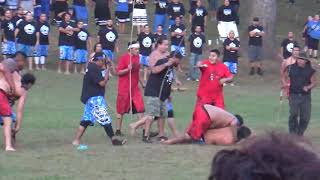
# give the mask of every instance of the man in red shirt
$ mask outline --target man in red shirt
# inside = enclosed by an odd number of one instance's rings
[[[129,51],[120,57],[119,62],[117,69],[117,73],[119,77],[118,82],[117,110],[118,116],[116,126],[116,131],[115,135],[122,136],[121,130],[123,117],[124,114],[129,113],[132,103],[132,112],[135,114],[139,114],[139,119],[143,118],[144,106],[143,98],[139,86],[139,73],[140,69],[139,56],[139,45],[137,42],[129,43]],[[131,103],[130,100],[130,92],[131,94]],[[130,84],[131,86],[131,93],[130,90]],[[131,77],[131,83],[129,82]]]
[[[209,59],[202,61],[197,64],[197,67],[199,67],[202,74],[201,77],[197,93],[197,99],[196,106],[201,106],[205,104],[210,104],[221,108],[224,109],[223,83],[227,83],[233,81],[233,76],[230,72],[228,68],[222,62],[219,58],[220,54],[219,50],[215,49],[214,49],[210,51]]]

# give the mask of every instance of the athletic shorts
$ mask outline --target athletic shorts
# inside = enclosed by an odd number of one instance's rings
[[[145,99],[145,107],[146,111],[145,114],[154,117],[159,117],[163,118],[167,117],[167,113],[166,106],[165,102],[161,101],[158,97],[154,97],[146,96]]]
[[[87,50],[81,49],[76,49],[74,55],[75,59],[75,63],[78,64],[83,64],[87,63],[87,59],[88,55]]]
[[[308,42],[308,48],[314,50],[318,50],[319,48],[318,49],[319,41],[318,39],[315,39],[310,36],[309,35]]]
[[[212,122],[208,113],[205,109],[204,106],[197,106],[193,114],[193,119],[189,126],[187,130],[187,134],[194,140],[201,140],[208,129],[210,129]]]
[[[12,127],[14,127],[14,123],[16,122],[16,114],[14,113],[13,112],[11,116],[12,122]],[[3,120],[1,116],[0,117],[0,126],[3,126],[4,122],[3,124]]]
[[[252,62],[258,62],[262,60],[262,47],[258,46],[254,46],[250,45],[249,48],[248,53],[249,61]]]
[[[112,120],[112,119],[108,112],[108,108],[107,103],[104,98],[103,96],[96,96],[89,98],[86,103],[84,109],[84,113],[82,119],[82,121],[90,121],[90,125],[93,126],[96,121],[101,125],[103,126],[109,124],[111,124]]]
[[[12,110],[9,102],[7,93],[2,90],[0,90],[0,116],[8,117],[12,115]]]
[[[186,56],[185,51],[185,47],[181,47],[180,45],[180,47],[176,45],[171,45],[171,52],[179,52],[182,56]]]
[[[15,42],[11,41],[6,41],[8,42],[3,42],[2,45],[2,54],[5,55],[14,55],[16,52],[16,46]]]
[[[103,53],[112,61],[114,60],[114,55],[113,51],[105,49],[103,49]]]
[[[74,47],[72,46],[68,46],[62,45],[64,46],[59,46],[60,54],[60,55],[59,59],[63,61],[64,60],[68,61],[72,61],[74,60],[73,56],[74,52]]]
[[[88,22],[88,11],[86,6],[73,5],[74,11],[75,9],[75,14],[76,18],[78,21],[82,21],[86,26]]]
[[[37,46],[35,54],[36,57],[41,57],[42,56],[47,57],[48,55],[48,45],[40,45],[38,46]]]
[[[131,21],[129,12],[124,12],[116,11],[115,14],[115,16],[118,22],[120,23],[124,23],[129,22]]]
[[[149,67],[150,63],[149,65],[149,56],[144,56],[140,54],[140,64],[146,67]]]
[[[132,24],[135,26],[143,26],[147,24],[148,24],[147,14],[147,10],[145,9],[141,9],[135,8],[133,9],[132,18]]]
[[[18,43],[16,47],[16,50],[19,51],[20,51],[26,54],[27,57],[33,57],[34,55],[33,47],[34,49],[34,47],[30,45],[26,45]]]
[[[237,74],[238,70],[238,63],[230,62],[231,61],[227,61],[223,63],[228,67],[229,71],[233,74]]]

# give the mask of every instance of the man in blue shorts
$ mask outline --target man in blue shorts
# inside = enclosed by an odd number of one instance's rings
[[[47,21],[47,15],[44,13],[42,13],[39,18],[39,20],[37,23],[37,28],[39,32],[40,35],[39,40],[39,44],[36,48],[36,51],[34,59],[36,67],[36,71],[40,69],[39,65],[40,65],[42,70],[45,70],[45,62],[48,55],[49,38],[50,26],[48,22]]]
[[[173,52],[180,53],[183,57],[186,55],[185,52],[185,41],[184,39],[186,35],[186,29],[185,25],[181,23],[181,19],[180,17],[176,17],[175,20],[175,24],[170,27],[171,37],[171,52]],[[178,69],[181,73],[182,71],[181,62],[178,67]]]
[[[16,51],[15,42],[15,38],[14,34],[15,28],[15,24],[12,18],[12,11],[10,10],[5,10],[4,15],[4,19],[1,23],[2,44],[2,53],[5,59],[14,55]]]
[[[223,60],[224,64],[228,67],[229,71],[233,74],[237,74],[238,66],[238,52],[240,49],[240,41],[235,38],[235,34],[234,31],[230,31],[229,34],[228,38],[225,40],[223,44],[224,48],[224,53]]]
[[[122,145],[126,143],[126,140],[119,140],[114,137],[114,132],[111,124],[112,120],[108,112],[108,106],[106,102],[104,97],[105,91],[105,87],[107,83],[110,75],[106,72],[103,78],[102,70],[106,63],[105,61],[105,57],[103,53],[96,53],[92,61],[88,64],[85,76],[84,76],[82,89],[81,102],[85,104],[83,117],[77,130],[75,138],[72,144],[75,145],[79,145],[82,137],[84,133],[88,126],[93,126],[96,121],[103,127],[108,137],[110,138],[113,145]]]
[[[98,38],[97,38],[102,45],[103,51],[105,54],[109,59],[110,60],[114,61],[114,51],[115,49],[117,53],[119,51],[119,47],[117,46],[118,36],[117,30],[113,27],[113,21],[111,20],[107,20],[107,25],[105,26],[101,26],[101,27],[98,33]]]
[[[74,73],[76,73],[78,72],[78,68],[80,68],[80,71],[83,75],[85,72],[85,66],[87,62],[88,56],[88,54],[87,49],[91,49],[91,44],[90,35],[88,31],[84,28],[84,23],[80,21],[77,24],[77,29],[78,27],[80,31],[76,32],[75,37],[75,60]]]

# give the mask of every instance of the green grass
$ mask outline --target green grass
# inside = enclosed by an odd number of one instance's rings
[[[82,114],[83,106],[80,102],[80,97],[82,82],[82,75],[72,75],[68,76],[60,75],[53,71],[56,67],[56,62],[58,53],[57,46],[57,32],[53,26],[52,43],[49,60],[50,71],[35,73],[38,79],[37,84],[31,89],[26,106],[22,129],[18,136],[18,151],[14,153],[6,153],[0,150],[0,180],[83,180],[87,179],[134,180],[195,180],[206,179],[209,173],[211,160],[216,151],[226,147],[214,146],[180,145],[174,146],[166,146],[158,144],[147,145],[141,142],[140,137],[128,137],[128,144],[122,147],[112,147],[110,143],[106,138],[103,129],[98,126],[89,128],[82,141],[90,146],[87,152],[80,152],[70,145]],[[256,77],[247,77],[246,59],[241,59],[240,73],[236,82],[239,86],[225,88],[226,107],[232,112],[242,114],[246,120],[247,124],[258,134],[272,130],[287,131],[288,106],[286,101],[280,106],[279,99],[278,63],[270,61],[265,62],[266,76],[262,78]],[[280,9],[278,17],[280,22],[277,31],[278,41],[286,36],[286,32],[293,29],[297,32],[300,31],[304,17],[315,12],[318,6],[310,0],[297,3],[300,8],[299,13],[298,24],[294,20],[295,11],[289,11],[285,1],[279,1]],[[189,90],[181,93],[174,93],[174,106],[178,128],[182,133],[191,119],[195,99],[196,83],[185,82]],[[320,101],[319,88],[313,90],[313,107],[311,123],[306,135],[313,143],[316,148],[320,146],[319,120],[320,112],[316,111],[320,108]],[[107,88],[106,96],[110,105],[115,107],[116,90],[117,78],[112,78]],[[217,37],[216,29],[211,22],[208,27],[208,39],[213,39]],[[125,51],[125,44],[129,39],[129,35],[121,35],[121,50]],[[131,120],[130,116],[126,116],[124,131],[127,135],[127,128]],[[245,4],[240,11],[245,12]],[[2,138],[0,138],[0,144],[4,144]],[[93,28],[90,33],[95,35]],[[113,118],[115,113],[111,111]],[[171,133],[167,130],[168,136]]]

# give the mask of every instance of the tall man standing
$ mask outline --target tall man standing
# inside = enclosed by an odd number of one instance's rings
[[[298,45],[297,41],[294,40],[294,33],[292,32],[288,32],[288,37],[282,41],[281,45],[280,54],[281,55],[283,59],[285,59],[289,58],[292,54],[293,48]]]
[[[287,76],[283,76],[283,82],[287,82],[290,81],[289,91],[289,104],[290,108],[289,125],[289,132],[293,134],[297,134],[298,135],[303,136],[306,129],[310,120],[311,112],[311,91],[316,85],[316,79],[315,70],[311,67],[311,63],[307,58],[303,57],[298,57],[296,63],[289,66],[288,68],[288,72]],[[299,120],[297,119],[299,115]]]

